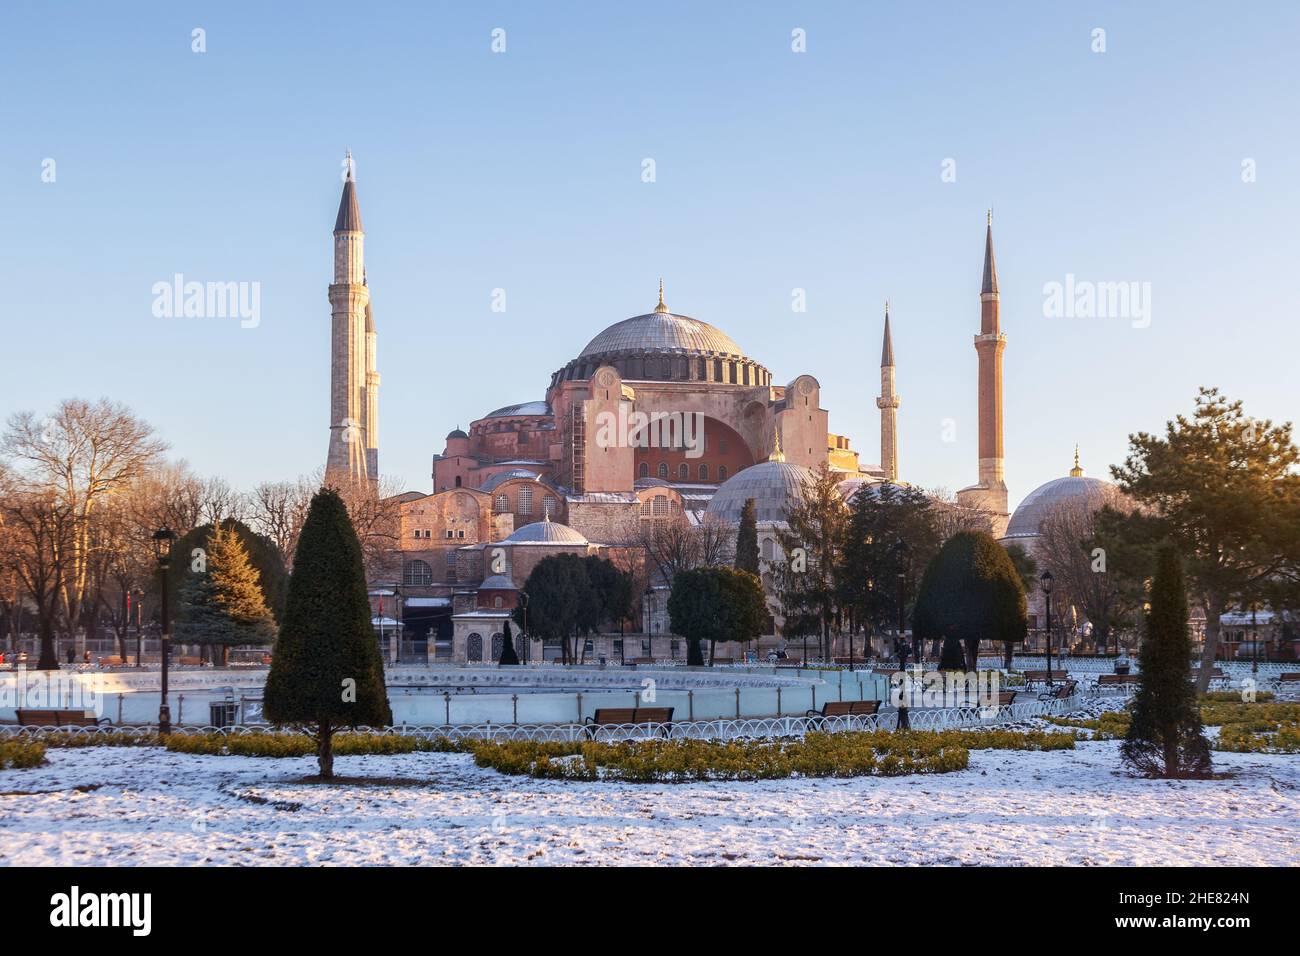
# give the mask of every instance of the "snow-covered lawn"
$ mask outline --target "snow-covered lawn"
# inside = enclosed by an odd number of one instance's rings
[[[968,771],[937,776],[672,785],[636,785],[539,781],[478,769],[467,755],[434,753],[338,758],[335,773],[351,778],[329,786],[307,781],[314,760],[189,756],[153,749],[96,748],[49,751],[49,766],[0,772],[0,863],[81,865],[194,864],[246,865],[471,863],[476,864],[1029,864],[1099,865],[1300,864],[1300,757],[1215,753],[1217,769],[1235,773],[1230,780],[1153,783],[1118,773],[1117,743],[1108,740],[1053,753],[973,751]]]

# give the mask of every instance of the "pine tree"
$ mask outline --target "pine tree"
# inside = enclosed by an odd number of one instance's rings
[[[217,526],[208,537],[203,559],[197,568],[191,562],[180,589],[178,613],[174,631],[175,640],[181,644],[196,644],[220,647],[223,664],[227,647],[269,644],[275,637],[275,622],[262,590],[258,573],[237,534],[232,530]]]
[[[1209,746],[1204,736],[1190,668],[1191,646],[1188,630],[1188,611],[1181,564],[1174,546],[1165,546],[1159,553],[1150,596],[1150,608],[1145,621],[1145,637],[1139,653],[1139,687],[1131,708],[1132,720],[1121,750],[1123,760],[1144,776],[1173,778],[1204,777],[1212,773]]]
[[[265,715],[274,724],[302,724],[317,740],[321,778],[333,777],[332,733],[343,726],[386,726],[392,723],[379,645],[373,630],[361,547],[343,501],[334,489],[323,489],[314,496],[296,548],[283,619],[264,693]]]
[[[756,575],[760,574],[755,500],[751,498],[746,500],[741,512],[736,541],[734,565],[736,569]]]

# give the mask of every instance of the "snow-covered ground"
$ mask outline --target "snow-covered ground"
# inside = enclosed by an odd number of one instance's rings
[[[967,771],[937,776],[671,785],[637,785],[539,781],[478,769],[466,755],[422,754],[338,758],[335,772],[349,778],[330,786],[304,780],[315,770],[314,760],[177,755],[158,749],[51,750],[46,768],[0,771],[0,864],[120,865],[145,864],[293,865],[298,864],[798,864],[1295,865],[1300,862],[1300,757],[1215,753],[1217,769],[1233,773],[1231,779],[1188,782],[1140,781],[1119,772],[1116,742],[1096,742],[1053,753],[974,751]]]

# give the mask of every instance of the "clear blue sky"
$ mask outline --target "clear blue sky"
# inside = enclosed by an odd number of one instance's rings
[[[423,491],[446,432],[504,404],[541,398],[550,375],[606,325],[652,308],[660,274],[672,309],[721,326],[783,383],[808,372],[820,379],[833,430],[850,436],[869,462],[878,460],[877,384],[883,299],[893,300],[903,477],[954,489],[975,480],[975,349],[985,207],[993,205],[1006,335],[1006,471],[1013,501],[1067,469],[1076,440],[1091,475],[1122,459],[1128,436],[1190,408],[1198,384],[1217,384],[1261,417],[1296,418],[1300,180],[1300,8],[1292,4],[604,3],[7,4],[0,13],[0,278],[4,291],[0,413],[49,409],[60,397],[108,395],[128,403],[199,470],[245,486],[318,468],[327,450],[330,246],[344,149],[355,152],[379,345],[382,469]],[[261,326],[242,330],[235,319],[155,319],[151,286],[180,272],[190,279],[261,282]],[[1079,279],[1151,282],[1151,321],[1043,317],[1043,283]],[[507,30],[507,53],[490,53],[490,31]],[[790,312],[794,287],[807,289],[808,312]],[[207,53],[191,53],[192,28],[206,29]],[[807,53],[790,52],[793,28],[807,30]],[[640,182],[644,157],[657,161],[657,183]],[[489,310],[496,287],[507,289],[508,312]],[[1106,29],[1106,53],[1091,52],[1093,28]],[[1242,159],[1257,162],[1257,182],[1241,182]],[[41,182],[43,159],[57,161],[57,182]],[[957,182],[940,181],[944,159],[956,159]],[[950,417],[958,440],[941,440]]]

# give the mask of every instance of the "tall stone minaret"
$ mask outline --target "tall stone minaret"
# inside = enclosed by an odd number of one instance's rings
[[[1000,329],[998,284],[989,210],[981,291],[981,330],[974,340],[979,366],[978,403],[978,483],[957,493],[959,503],[988,510],[993,516],[993,533],[997,536],[1004,534],[1009,518],[1003,440],[1003,382],[1002,361],[1007,339]]]
[[[881,395],[875,400],[880,411],[881,439],[880,462],[886,481],[897,482],[899,474],[898,461],[897,415],[900,399],[895,390],[895,366],[893,354],[888,301],[886,301],[884,331],[881,364]]]
[[[328,292],[332,311],[331,353],[330,437],[326,468],[326,481],[338,485],[370,479],[367,450],[371,444],[367,434],[367,316],[369,312],[369,293],[365,278],[364,255],[364,234],[357,199],[353,164],[350,151],[345,160],[346,174],[334,232],[334,276]]]
[[[376,483],[379,477],[378,456],[378,396],[380,381],[376,360],[377,335],[373,319],[371,304],[367,301],[365,312],[365,385],[364,429],[366,444],[366,458],[368,474],[371,481]]]

